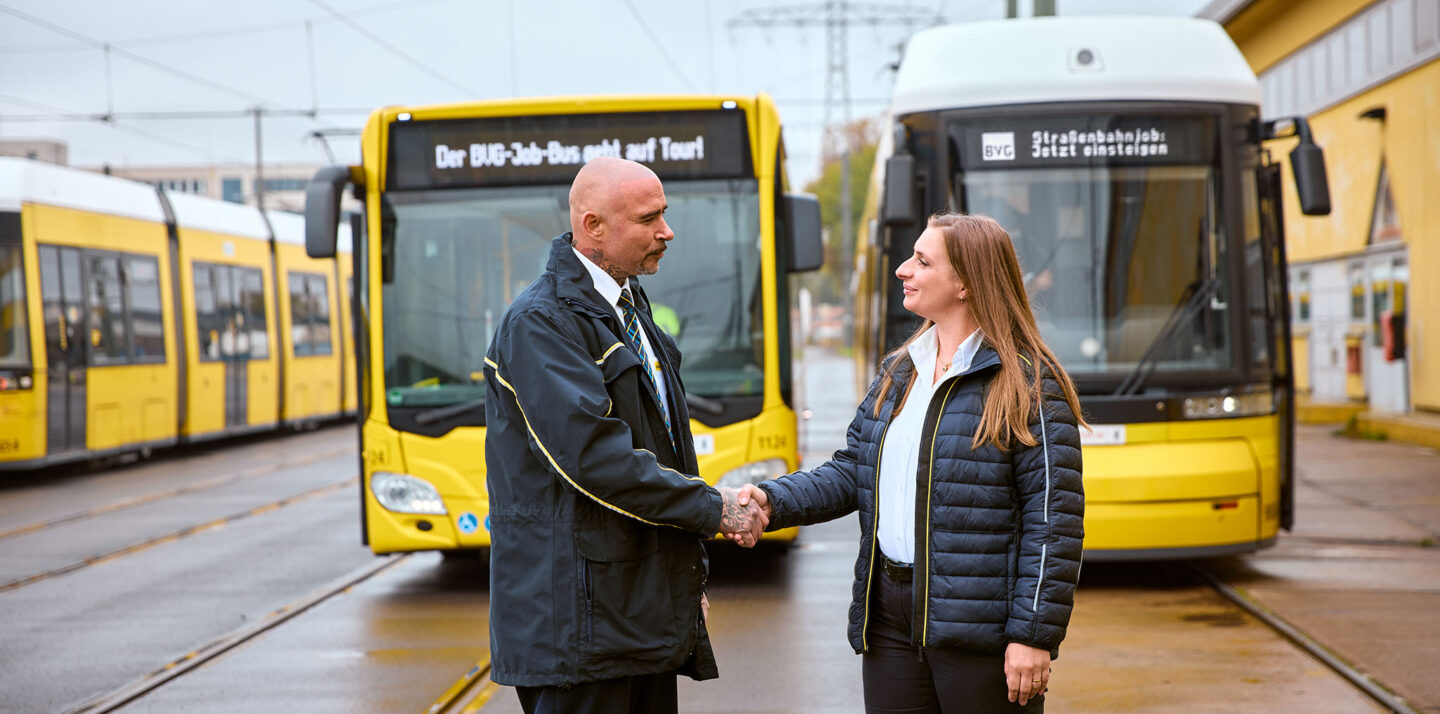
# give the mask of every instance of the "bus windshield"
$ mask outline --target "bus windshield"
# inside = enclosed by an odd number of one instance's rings
[[[1108,161],[1039,161],[965,171],[954,177],[955,205],[967,212],[992,216],[1011,234],[1041,333],[1067,370],[1079,377],[1104,380],[1124,377],[1146,361],[1161,382],[1163,373],[1227,371],[1234,364],[1229,310],[1231,287],[1223,223],[1217,215],[1216,169],[1211,161],[1187,163],[1182,159],[1152,166],[1133,161],[1121,166]],[[1045,150],[1045,145],[1020,150]]]
[[[569,230],[567,186],[542,186],[388,193],[384,199],[382,244],[384,361],[387,402],[394,407],[428,407],[484,400],[483,363],[493,331],[510,303],[547,266],[552,238]],[[670,181],[664,186],[669,207],[666,219],[676,234],[656,275],[639,278],[649,298],[656,323],[674,337],[685,357],[680,374],[690,394],[714,398],[760,395],[764,387],[758,183],[752,178],[702,181]]]

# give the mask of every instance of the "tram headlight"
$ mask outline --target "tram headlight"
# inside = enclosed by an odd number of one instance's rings
[[[1275,409],[1273,392],[1269,390],[1261,390],[1237,395],[1185,398],[1183,402],[1183,416],[1188,419],[1204,419],[1253,416],[1273,413]]]
[[[387,472],[377,472],[371,475],[370,487],[378,502],[385,508],[393,512],[404,513],[446,515],[447,510],[436,488],[425,480],[406,474]]]
[[[738,489],[747,484],[757,484],[763,481],[775,478],[788,472],[787,463],[782,459],[768,459],[761,461],[748,463],[728,471],[723,475],[715,485],[719,488],[731,488]]]

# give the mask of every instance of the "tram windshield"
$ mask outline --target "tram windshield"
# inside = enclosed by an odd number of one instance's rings
[[[0,244],[0,367],[26,367],[30,365],[26,295],[21,245],[16,244],[10,245]]]
[[[991,215],[1010,233],[1043,336],[1070,373],[1097,379],[1122,378],[1145,362],[1160,381],[1165,373],[1229,370],[1234,362],[1230,321],[1231,286],[1227,246],[1218,212],[1213,122],[1204,120],[1091,117],[1045,120],[1053,129],[1025,126],[1014,150],[1018,156],[1003,163],[980,158],[953,177],[954,204],[968,213]],[[972,132],[969,126],[951,132],[958,137]]]
[[[391,405],[425,407],[484,400],[483,362],[496,326],[511,302],[546,268],[553,237],[569,230],[567,186],[544,186],[388,193],[384,199],[382,243],[384,358],[387,399]],[[752,178],[698,181],[667,181],[665,188],[669,207],[666,219],[676,235],[655,275],[638,278],[649,298],[657,325],[674,337],[685,356],[681,374],[691,395],[714,398],[760,395],[763,390],[763,337],[758,183]]]

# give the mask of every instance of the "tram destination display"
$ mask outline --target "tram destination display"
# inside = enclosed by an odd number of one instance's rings
[[[752,176],[746,114],[737,110],[707,110],[614,114],[585,114],[497,117],[458,120],[396,121],[390,125],[389,190],[449,188],[568,183],[583,164],[600,155],[628,159],[650,166],[662,179],[726,179]]]
[[[949,132],[960,149],[961,161],[965,169],[1029,168],[1086,165],[1160,165],[1209,164],[1215,155],[1215,122],[1209,117],[1083,115],[1079,116],[1031,117],[956,122]]]

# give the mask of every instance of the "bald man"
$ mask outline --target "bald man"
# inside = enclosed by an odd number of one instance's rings
[[[702,542],[720,531],[749,547],[768,522],[756,505],[739,506],[736,491],[714,489],[699,477],[675,343],[653,323],[647,299],[635,276],[654,274],[674,234],[665,221],[667,203],[659,177],[640,163],[599,157],[579,170],[570,192],[571,231],[554,239],[546,271],[515,299],[498,326],[486,358],[486,455],[491,537],[490,637],[493,681],[515,686],[525,712],[675,712],[677,673],[705,680],[719,676],[705,625],[706,554]]]

